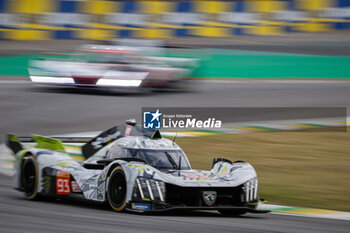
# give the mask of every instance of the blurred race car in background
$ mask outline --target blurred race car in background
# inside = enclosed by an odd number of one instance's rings
[[[226,159],[217,158],[213,160],[210,171],[192,169],[188,159],[180,147],[173,141],[162,138],[159,130],[145,130],[133,121],[126,122],[106,130],[93,138],[67,138],[60,137],[50,138],[37,135],[30,137],[19,137],[9,134],[6,144],[12,150],[16,157],[15,188],[25,193],[27,199],[37,199],[44,196],[59,198],[74,198],[102,203],[107,203],[116,211],[152,212],[178,209],[187,210],[217,210],[224,215],[240,215],[248,212],[257,213],[264,213],[268,212],[257,208],[261,200],[258,199],[258,182],[257,175],[254,169],[249,163],[241,161],[232,162]],[[65,152],[62,142],[86,142],[82,147],[82,152],[86,159],[82,164],[74,160]],[[22,142],[36,142],[37,144],[34,148],[24,149]]]
[[[30,78],[33,83],[68,86],[85,87],[97,87],[108,88],[116,90],[155,89],[184,89],[188,84],[186,81],[190,80],[192,73],[199,63],[198,59],[172,57],[165,57],[165,49],[157,43],[152,43],[141,40],[128,41],[113,41],[108,44],[89,44],[83,45],[76,51],[70,54],[68,59],[56,59],[34,60],[29,63],[29,69]]]

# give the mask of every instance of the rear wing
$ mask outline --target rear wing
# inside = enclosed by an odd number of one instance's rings
[[[126,121],[126,123],[119,125],[113,127],[102,132],[96,137],[47,137],[39,135],[33,135],[30,137],[18,137],[13,134],[7,134],[5,145],[12,150],[14,154],[24,149],[22,143],[37,143],[36,148],[48,149],[65,152],[64,147],[62,143],[85,143],[82,147],[82,153],[86,160],[93,155],[98,151],[107,145],[116,140],[122,137],[129,136],[146,136],[155,139],[161,138],[161,133],[157,130],[151,130],[143,129],[141,126],[137,125],[135,121]]]
[[[14,154],[24,149],[24,147],[22,143],[37,143],[37,148],[50,149],[56,150],[59,151],[64,151],[63,147],[62,142],[75,143],[85,143],[89,142],[92,138],[93,137],[47,137],[39,135],[26,136],[22,136],[18,137],[16,135],[12,134],[7,134],[6,137],[5,143],[8,148],[12,150]]]

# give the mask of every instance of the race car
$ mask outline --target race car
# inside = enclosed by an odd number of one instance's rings
[[[94,138],[70,137],[46,137],[38,135],[32,135],[32,137],[18,137],[12,134],[7,135],[6,145],[12,150],[16,158],[16,171],[14,188],[23,192],[28,199],[38,199],[43,197],[64,198],[72,198],[109,204],[112,209],[116,211],[153,212],[179,209],[184,210],[217,210],[224,215],[241,215],[248,212],[255,213],[265,213],[269,211],[257,209],[258,205],[262,200],[258,200],[258,182],[257,175],[254,169],[249,163],[241,161],[232,162],[226,159],[220,158],[213,159],[211,170],[207,171],[203,170],[192,169],[188,159],[183,151],[174,141],[163,138],[158,130],[145,129],[131,120],[104,131]],[[62,143],[85,143],[82,147],[82,152],[86,159],[83,163],[79,163],[67,154]],[[33,148],[24,147],[24,143],[37,143]]]
[[[172,90],[183,90],[191,83],[190,79],[193,71],[198,65],[198,59],[165,57],[164,54],[159,52],[160,48],[133,46],[101,45],[97,44],[87,44],[80,47],[74,52],[65,55],[69,57],[65,59],[54,57],[51,58],[47,56],[30,62],[28,68],[30,80],[36,84],[75,87],[92,88],[96,88],[108,90],[129,91]]]

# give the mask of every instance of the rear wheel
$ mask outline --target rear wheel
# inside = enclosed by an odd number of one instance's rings
[[[32,155],[27,157],[26,157],[23,162],[21,175],[22,173],[22,183],[25,194],[25,196],[29,199],[37,199],[38,197],[37,189],[38,183],[38,168],[36,158]]]
[[[221,214],[224,216],[238,216],[243,215],[247,213],[247,211],[241,210],[218,210],[220,213]]]
[[[110,177],[109,182],[107,193],[107,195],[108,201],[113,210],[117,211],[118,212],[123,211],[126,205],[126,195],[127,187],[125,178],[125,174],[123,169],[121,166],[117,166],[112,172]]]

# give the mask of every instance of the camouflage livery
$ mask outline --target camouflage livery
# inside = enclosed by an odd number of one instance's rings
[[[124,187],[123,202],[126,210],[137,211],[159,211],[180,208],[197,209],[235,210],[240,213],[251,212],[264,212],[257,209],[258,199],[258,190],[257,175],[253,167],[248,163],[241,161],[234,162],[224,159],[214,159],[211,170],[207,171],[192,169],[185,154],[175,142],[161,137],[158,131],[148,133],[137,125],[128,123],[110,129],[91,139],[85,146],[97,145],[98,140],[100,148],[96,151],[81,164],[76,161],[64,152],[51,149],[35,148],[20,150],[16,153],[16,165],[15,188],[23,191],[25,170],[23,170],[24,162],[29,155],[35,158],[38,173],[35,193],[43,195],[48,194],[56,196],[77,197],[84,199],[103,203],[111,201],[111,189],[115,170],[122,171],[126,186]],[[14,146],[9,141],[8,146],[14,150]],[[100,140],[108,137],[112,140]],[[115,139],[110,135],[118,135]],[[16,142],[15,138],[11,138],[12,142]]]

